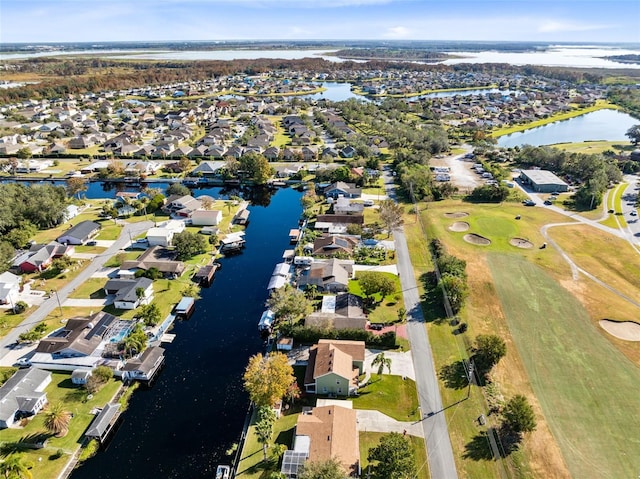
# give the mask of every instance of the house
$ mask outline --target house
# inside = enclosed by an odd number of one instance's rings
[[[219,225],[222,220],[222,211],[218,210],[197,210],[192,213],[191,218],[191,224],[194,226],[215,226]]]
[[[202,208],[202,203],[190,195],[181,196],[173,195],[168,198],[163,210],[171,214],[174,214],[181,217],[190,217],[192,212]]]
[[[164,362],[164,349],[157,346],[153,346],[147,348],[138,358],[127,361],[123,369],[123,380],[132,380],[149,381],[153,378]]]
[[[73,254],[75,249],[73,246],[69,246],[53,241],[45,245],[43,244],[36,244],[32,245],[27,256],[19,264],[20,271],[25,272],[43,271],[51,265],[54,259],[67,255]]]
[[[119,309],[131,310],[143,304],[149,304],[153,298],[153,282],[150,278],[141,277],[134,279],[110,279],[105,285],[104,290],[106,295],[115,295],[114,302],[115,307]]]
[[[76,385],[86,385],[89,378],[92,374],[91,370],[82,369],[77,369],[72,371],[71,378],[72,383]]]
[[[357,416],[356,411],[352,409],[350,401],[336,401],[336,404],[317,407],[305,411],[298,416],[292,449],[285,452],[281,472],[289,479],[298,478],[298,468],[307,461],[314,462],[320,462],[334,459],[338,461],[349,475],[358,475],[360,468],[359,435],[357,425]]]
[[[17,301],[18,296],[20,289],[20,282],[21,282],[19,277],[9,272],[5,272],[0,275],[0,304],[9,304],[14,306]]]
[[[64,221],[68,221],[73,218],[77,216],[79,214],[79,210],[78,206],[74,205],[69,205],[65,208],[65,212],[63,213],[64,219]]]
[[[84,244],[99,233],[101,225],[93,221],[85,220],[70,228],[57,239],[58,243],[67,244],[80,245]]]
[[[362,215],[364,211],[364,204],[361,202],[352,202],[350,198],[342,197],[338,197],[336,201],[333,204],[333,210],[334,214],[339,215],[347,215],[351,214]]]
[[[124,261],[120,267],[120,271],[141,269],[146,271],[151,268],[157,269],[164,277],[173,278],[181,276],[185,269],[185,264],[181,261],[174,261],[175,253],[159,246],[154,246],[147,249],[140,257],[135,260]]]
[[[305,390],[310,393],[338,396],[347,396],[357,393],[359,375],[363,373],[363,367],[365,352],[365,341],[337,340],[320,339],[318,343],[310,348],[308,364],[306,370],[304,382]]]
[[[335,199],[341,196],[348,198],[360,198],[362,193],[362,189],[357,187],[352,183],[347,183],[339,181],[332,184],[325,188],[323,191],[324,196],[328,198],[330,197]]]
[[[215,176],[220,168],[224,167],[225,163],[221,161],[203,161],[192,171],[191,176],[198,176],[211,177]]]
[[[149,246],[161,246],[165,247],[172,246],[172,241],[175,234],[175,230],[167,228],[157,227],[153,227],[148,230],[146,236]]]
[[[327,214],[323,215],[318,215],[315,222],[314,229],[327,233],[334,234],[346,233],[348,229],[349,225],[356,225],[360,227],[364,225],[364,216],[361,214]]]
[[[311,251],[312,255],[329,256],[337,254],[342,254],[351,255],[359,241],[353,237],[348,236],[330,235],[324,235],[321,237],[316,239],[313,244]]]
[[[7,428],[13,425],[18,415],[23,416],[32,416],[36,414],[44,407],[47,402],[47,396],[44,390],[51,381],[51,373],[37,368],[19,369],[0,388],[0,428]]]
[[[353,273],[353,260],[344,260],[332,259],[325,262],[313,262],[308,269],[302,272],[298,280],[298,287],[305,288],[314,284],[320,291],[332,292],[347,291],[348,287],[348,283]]]
[[[340,150],[340,155],[344,158],[353,158],[356,153],[356,149],[349,145],[348,145]]]
[[[364,312],[362,299],[358,296],[348,293],[343,293],[336,295],[327,295],[323,296],[322,305],[320,310],[308,316],[305,320],[305,327],[312,327],[322,329],[351,329],[366,330],[367,317]]]

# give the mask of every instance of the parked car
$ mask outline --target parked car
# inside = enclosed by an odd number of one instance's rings
[[[372,330],[381,331],[384,327],[385,326],[381,323],[371,323],[370,325],[370,329]]]
[[[15,363],[21,368],[27,368],[31,366],[31,362],[30,359],[26,358],[21,358]]]
[[[87,247],[88,246],[95,246],[97,245],[97,241],[93,240],[86,242]]]

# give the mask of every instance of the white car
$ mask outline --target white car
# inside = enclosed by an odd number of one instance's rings
[[[30,359],[24,357],[19,359],[16,362],[17,365],[22,368],[27,368],[31,366],[31,362]]]

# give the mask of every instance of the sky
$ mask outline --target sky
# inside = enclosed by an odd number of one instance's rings
[[[578,42],[640,42],[640,0],[355,0],[0,0],[0,43],[26,42],[149,41],[202,40],[440,40]]]

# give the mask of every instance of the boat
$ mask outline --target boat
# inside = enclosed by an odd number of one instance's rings
[[[216,471],[215,479],[229,479],[230,477],[230,466],[224,465],[218,465]]]

